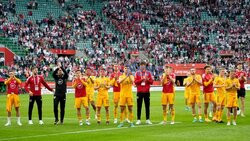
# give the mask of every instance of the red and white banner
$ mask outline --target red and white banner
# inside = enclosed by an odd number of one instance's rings
[[[76,50],[71,50],[57,49],[51,49],[50,51],[55,54],[69,55],[75,55],[76,54]]]
[[[187,74],[191,68],[195,68],[196,69],[196,73],[199,74],[203,74],[204,72],[204,67],[207,65],[205,64],[167,64],[172,67],[174,72],[176,76],[187,76]]]

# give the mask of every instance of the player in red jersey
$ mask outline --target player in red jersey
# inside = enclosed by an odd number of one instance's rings
[[[163,121],[160,123],[165,125],[167,121],[167,105],[169,105],[169,108],[171,112],[171,123],[169,124],[174,124],[175,114],[174,106],[175,92],[174,86],[175,84],[175,75],[172,71],[172,68],[169,66],[165,66],[164,72],[161,78],[161,83],[163,87],[162,94],[162,98],[161,98],[163,110]]]
[[[111,74],[110,79],[111,85],[113,88],[113,94],[114,110],[114,122],[116,125],[117,121],[118,113],[118,108],[120,96],[120,84],[118,83],[119,79],[119,78],[122,74],[119,69],[118,65],[114,65],[113,70],[114,68],[114,72]]]
[[[237,66],[237,70],[235,74],[238,79],[239,79],[240,84],[240,88],[241,89],[237,90],[238,99],[240,99],[241,105],[241,110],[238,110],[238,116],[240,113],[242,117],[245,117],[245,97],[246,93],[244,84],[247,80],[247,74],[244,70],[243,72],[243,67],[242,63],[238,63]]]
[[[204,67],[205,71],[205,74],[202,75],[203,88],[204,98],[204,109],[205,121],[207,122],[211,122],[211,121],[208,117],[208,107],[210,102],[214,103],[213,104],[213,121],[214,121],[218,120],[216,118],[216,102],[214,93],[214,89],[213,84],[215,76],[212,72],[212,67],[208,65]]]
[[[113,72],[110,77],[111,85],[113,88],[113,94],[114,110],[114,123],[117,124],[118,120],[117,121],[118,113],[118,107],[120,99],[120,92],[121,90],[120,85],[118,81],[119,81],[119,78],[122,74],[119,69],[119,66],[118,65],[114,65],[113,70],[114,68],[114,72]],[[128,120],[127,115],[127,111],[125,108],[125,115],[127,122]]]
[[[86,89],[87,84],[86,79],[83,78],[80,70],[76,70],[75,75],[75,77],[73,81],[73,88],[75,88],[75,107],[77,110],[77,114],[79,122],[80,127],[81,126],[83,125],[81,111],[81,106],[82,104],[85,109],[86,113],[86,125],[90,125],[89,118],[89,113],[88,102],[88,98],[87,94]]]
[[[21,80],[15,77],[15,75],[14,71],[9,71],[9,78],[4,81],[6,82],[4,82],[7,87],[7,95],[6,108],[8,117],[7,118],[7,124],[6,122],[5,126],[10,126],[11,124],[11,114],[12,106],[14,105],[15,107],[17,119],[17,123],[20,127],[22,125],[20,119],[20,109],[19,111],[20,104],[20,100],[18,95],[19,93],[19,87],[21,83]]]

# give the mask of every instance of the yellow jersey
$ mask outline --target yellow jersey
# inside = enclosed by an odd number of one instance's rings
[[[217,88],[217,92],[218,96],[225,96],[226,92],[226,87],[225,86],[226,82],[226,78],[224,77],[217,76],[214,81],[214,84],[217,85],[225,85],[222,87]]]
[[[99,87],[98,92],[98,96],[108,96],[108,90],[109,88],[104,87],[106,86],[110,86],[110,79],[107,77],[100,77],[96,79],[96,86]]]
[[[126,78],[121,84],[120,82],[121,90],[120,97],[133,97],[132,90],[132,89],[134,78],[132,75],[130,77],[131,79],[124,74],[120,76],[119,79],[120,80],[124,80],[122,79]]]
[[[86,80],[87,84],[86,89],[87,94],[93,94],[94,92],[94,88],[96,79],[95,76],[89,76],[91,77],[87,77]],[[92,78],[93,82],[91,80]]]
[[[233,79],[229,78],[226,80],[226,87],[230,87],[234,84],[238,87],[240,87],[240,84],[238,79],[236,78]],[[236,87],[232,87],[232,88],[226,90],[226,91],[228,94],[232,94],[237,95],[237,88]]]
[[[192,82],[189,86],[190,92],[190,94],[196,94],[200,95],[200,88],[201,84],[196,81],[194,81],[193,82],[194,76],[197,80],[202,81],[202,79],[200,75],[196,74],[193,76],[192,75],[187,78],[187,82],[189,83]]]

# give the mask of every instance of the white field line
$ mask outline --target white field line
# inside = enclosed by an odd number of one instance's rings
[[[0,141],[12,140],[16,140],[25,139],[31,138],[46,137],[51,136],[66,135],[73,134],[88,133],[93,132],[108,131],[117,130],[126,129],[130,127],[125,127],[119,128],[115,127],[117,128],[109,128],[101,129],[85,130],[76,131],[66,132],[61,133],[47,134],[40,135],[28,136],[16,137],[10,138],[6,138],[0,139]],[[161,125],[162,124],[154,124],[150,125],[143,125],[135,126],[134,128],[150,127],[157,126]],[[180,122],[174,122],[177,123],[182,123]]]

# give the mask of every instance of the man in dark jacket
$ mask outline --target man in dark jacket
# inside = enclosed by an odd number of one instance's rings
[[[63,124],[64,117],[65,111],[66,94],[67,84],[68,74],[64,68],[59,65],[57,69],[53,72],[53,77],[55,81],[55,86],[54,103],[54,112],[55,120],[54,124],[57,125],[59,121],[58,116],[58,106],[60,102],[60,123]]]

